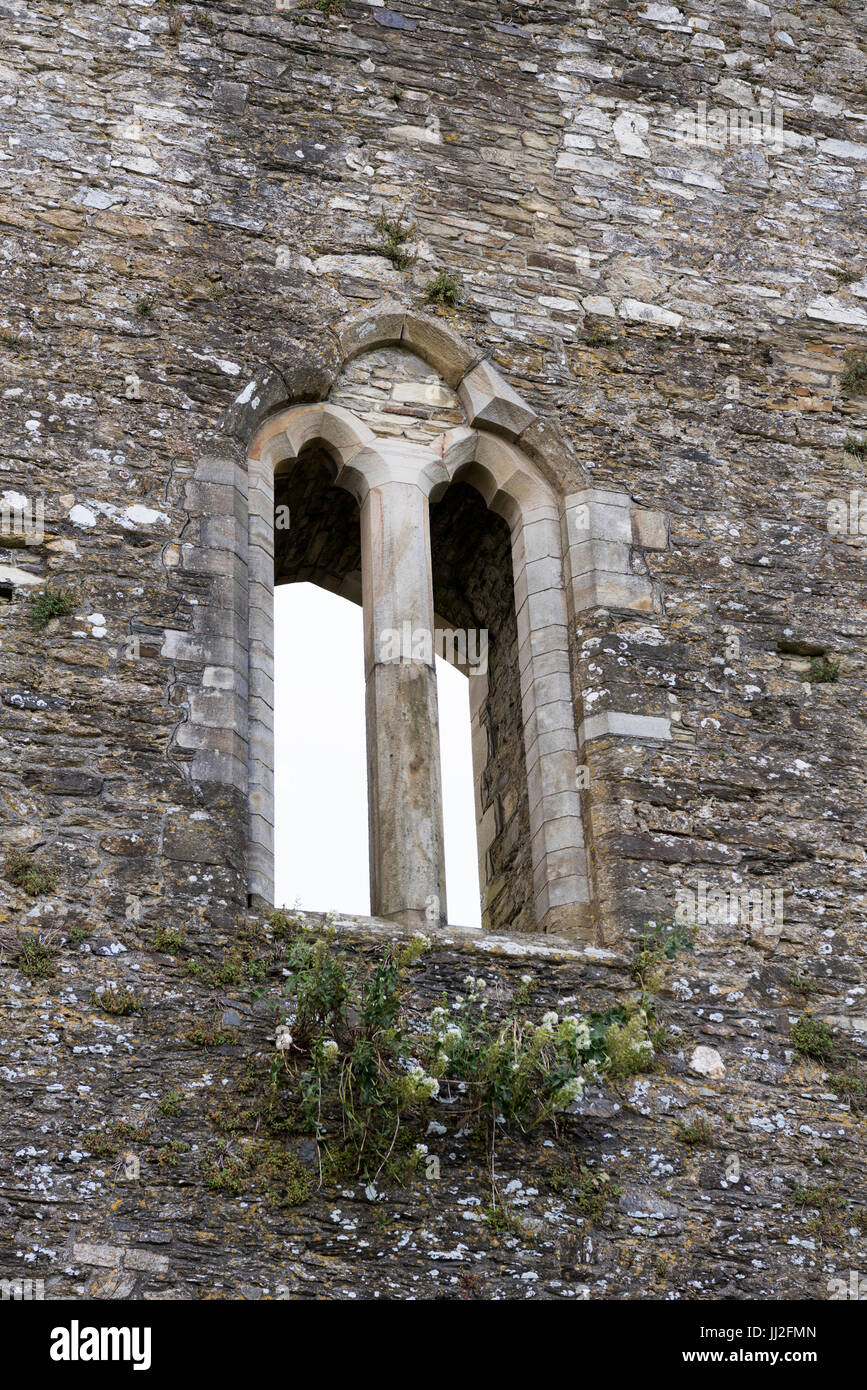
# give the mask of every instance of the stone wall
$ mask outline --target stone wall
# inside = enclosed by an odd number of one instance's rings
[[[803,1244],[781,1194],[813,1166],[812,1145],[833,1146],[847,1192],[863,1179],[846,1149],[858,1123],[838,1113],[818,1073],[791,1069],[784,1040],[805,999],[862,1056],[865,872],[863,495],[866,398],[848,385],[867,322],[863,216],[867,151],[867,25],[855,3],[637,5],[480,2],[451,11],[345,2],[343,14],[258,0],[204,5],[0,0],[1,504],[45,504],[45,535],[0,534],[3,846],[30,849],[57,875],[56,891],[33,899],[0,882],[9,1027],[6,1112],[18,1117],[4,1176],[22,1233],[9,1244],[65,1288],[89,1283],[82,1270],[125,1266],[120,1282],[92,1287],[126,1297],[149,1267],[173,1290],[196,1296],[201,1277],[235,1295],[260,1280],[216,1204],[207,1208],[213,1264],[134,1263],[165,1220],[187,1253],[184,1198],[174,1187],[119,1217],[108,1181],[71,1177],[82,1117],[49,1084],[121,1116],[170,1083],[166,1037],[183,1029],[170,967],[143,951],[159,926],[199,923],[203,942],[233,927],[247,895],[247,695],[234,676],[244,643],[249,558],[228,521],[246,500],[244,454],[259,419],[286,402],[325,400],[342,366],[336,324],[388,298],[419,309],[436,270],[461,275],[461,302],[438,312],[537,412],[523,442],[561,498],[584,811],[599,940],[619,948],[647,917],[671,917],[684,894],[782,893],[783,913],[757,922],[729,912],[685,975],[690,1043],[707,1030],[736,1055],[737,1093],[679,1091],[681,1072],[636,1088],[603,1123],[611,1153],[630,1147],[643,1197],[622,1212],[624,1232],[668,1202],[677,1295],[824,1294],[823,1278],[843,1256]],[[680,1101],[733,1113],[759,1166],[749,1203],[653,1146],[651,1132]],[[143,1031],[111,1035],[86,1000],[115,957],[142,971],[157,1005]],[[17,927],[61,934],[92,927],[105,947],[78,950],[52,982],[29,987],[11,964]],[[75,611],[34,632],[28,602],[46,581],[75,593]],[[401,271],[384,255],[379,213],[413,226],[412,262]],[[594,1296],[648,1297],[647,1256],[594,1287]],[[758,107],[777,113],[758,144],[732,136]],[[522,894],[508,890],[497,928],[522,927]],[[837,680],[805,681],[813,658],[837,664]],[[66,1183],[78,1216],[75,1232],[53,1197]],[[518,788],[514,854],[527,856]],[[409,1289],[416,1270],[402,1254],[395,1287]],[[791,994],[790,978],[814,980],[812,995]],[[103,1255],[72,1258],[72,1236]],[[721,1241],[738,1264],[719,1274]]]
[[[521,1135],[504,1129],[497,1142],[495,1171],[516,1226],[502,1231],[485,1219],[492,1200],[484,1146],[458,1121],[448,1102],[434,1105],[425,1142],[440,1166],[401,1185],[350,1178],[317,1190],[316,1144],[293,1135],[278,1142],[308,1176],[306,1198],[254,1168],[235,1193],[207,1185],[214,1165],[258,1150],[265,1140],[242,1112],[261,1102],[273,1049],[275,1004],[283,989],[282,953],[269,934],[256,938],[256,957],[267,963],[262,985],[213,983],[187,966],[221,968],[238,944],[238,932],[191,926],[181,949],[169,954],[147,933],[122,923],[102,926],[81,945],[58,933],[53,978],[30,980],[7,964],[4,1061],[0,1082],[6,1137],[0,1160],[0,1259],[5,1276],[44,1278],[46,1298],[735,1299],[828,1299],[867,1275],[863,1235],[865,1172],[862,1113],[828,1089],[824,1067],[794,1055],[789,1024],[802,1007],[784,969],[754,952],[733,957],[707,938],[671,963],[655,1003],[670,1038],[657,1071],[591,1089],[563,1118],[558,1133]],[[549,1008],[607,1013],[637,988],[628,956],[537,936],[497,937],[449,930],[412,971],[410,996],[414,1021],[441,997],[465,993],[468,973],[485,981],[493,1013],[508,1010],[523,989],[533,1018]],[[340,920],[337,941],[358,961],[371,963],[400,932],[385,922]],[[851,961],[828,957],[812,973],[821,1007],[858,1007]],[[141,1001],[136,1013],[117,1018],[100,1011],[96,989],[130,988]],[[809,1188],[835,1198],[820,1220],[800,1193]],[[685,1139],[702,1120],[707,1133],[699,1145]],[[836,1065],[854,1063],[846,1041]],[[843,1214],[838,1193],[855,1205]]]

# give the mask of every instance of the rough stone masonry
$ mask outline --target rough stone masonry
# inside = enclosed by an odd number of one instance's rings
[[[656,4],[481,1],[457,5],[337,3],[0,0],[0,745],[2,749],[0,1279],[42,1279],[56,1297],[829,1298],[867,1278],[863,1240],[865,1047],[864,536],[867,532],[867,20],[857,0]],[[202,1182],[218,1109],[269,1046],[281,963],[269,957],[260,994],[226,970],[197,977],[178,954],[218,967],[266,899],[268,772],[267,596],[277,582],[311,578],[359,600],[362,563],[354,498],[333,485],[334,460],[322,431],[254,509],[247,454],[277,412],[312,405],[355,413],[375,435],[424,447],[455,429],[447,487],[429,502],[434,610],[450,624],[491,628],[491,668],[473,709],[484,933],[440,926],[415,984],[418,1008],[481,974],[504,1008],[530,973],[538,1005],[604,1016],[635,992],[635,934],[692,906],[693,947],[667,962],[657,1004],[668,1036],[654,1070],[588,1092],[557,1137],[503,1148],[501,1178],[522,1221],[504,1232],[484,1222],[484,1167],[465,1139],[443,1141],[440,1179],[370,1196],[356,1182],[286,1210],[255,1190],[233,1197]],[[541,558],[563,578],[538,590],[514,534],[527,499],[504,460],[553,499],[559,534]],[[337,930],[364,960],[405,931],[399,922],[337,920]],[[613,1199],[588,1213],[561,1178],[565,1161],[607,1176]],[[799,1050],[792,1032],[804,1018],[831,1031],[834,1060]],[[114,1017],[98,1003],[107,984],[131,991],[142,1008]],[[285,496],[300,527],[275,541],[270,508]],[[439,273],[460,279],[456,304],[428,302]],[[562,627],[565,645],[539,649],[536,633]],[[526,625],[539,592],[558,612]],[[708,1142],[683,1142],[704,1118]]]

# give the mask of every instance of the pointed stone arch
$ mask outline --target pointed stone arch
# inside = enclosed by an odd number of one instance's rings
[[[429,445],[379,436],[350,410],[327,401],[287,406],[271,413],[252,438],[248,453],[251,574],[250,651],[261,662],[273,640],[269,596],[260,587],[273,566],[273,548],[267,543],[274,503],[274,477],[314,445],[330,457],[334,483],[352,493],[362,509],[370,497],[402,494],[401,506],[421,506],[414,523],[420,534],[425,533],[427,504],[440,498],[452,482],[468,482],[509,526],[518,628],[518,653],[536,926],[548,930],[586,926],[589,903],[588,873],[582,823],[558,501],[554,488],[517,441],[537,418],[488,363],[441,324],[389,308],[353,321],[339,331],[345,361],[386,346],[398,346],[429,363],[458,393],[467,423],[441,432]],[[255,693],[251,671],[250,720],[251,892],[266,899],[270,895],[271,821],[269,810],[273,705]],[[375,910],[385,916],[404,911],[404,920],[417,920],[422,896],[416,891],[412,919],[406,905],[376,895],[384,876],[382,845],[373,852]],[[442,877],[429,870],[425,897],[445,901]],[[372,838],[387,817],[384,807],[372,807]],[[376,749],[369,750],[374,799],[377,794]],[[430,861],[437,861],[439,850],[429,846]],[[413,488],[424,500],[412,504]]]
[[[627,493],[590,487],[572,451],[549,420],[539,417],[480,351],[443,321],[389,301],[343,321],[327,336],[315,363],[287,371],[266,367],[238,395],[186,489],[188,523],[178,545],[181,567],[209,584],[209,598],[195,611],[192,631],[166,631],[162,655],[183,669],[187,694],[174,742],[204,794],[231,801],[233,824],[246,823],[236,859],[247,868],[250,901],[270,901],[273,866],[272,644],[269,627],[274,579],[274,473],[316,442],[331,477],[360,501],[383,483],[423,487],[425,502],[436,501],[454,484],[467,483],[509,527],[518,635],[517,645],[533,873],[535,927],[590,939],[591,876],[584,841],[581,803],[593,829],[594,926],[609,940],[617,936],[617,917],[602,869],[617,810],[606,802],[607,760],[616,741],[657,744],[671,738],[670,721],[659,709],[647,709],[643,688],[619,688],[621,707],[586,701],[570,669],[569,628],[579,643],[585,614],[657,614],[661,604],[660,586],[648,576],[647,552],[668,547],[666,515],[636,507]],[[421,443],[384,437],[330,396],[347,365],[384,347],[431,366],[460,403],[461,423]],[[357,576],[347,583],[356,602],[362,588]]]
[[[329,475],[359,499],[382,477],[422,477],[426,503],[464,482],[509,529],[527,795],[527,839],[532,845],[532,925],[577,937],[616,940],[622,913],[606,867],[610,852],[616,853],[618,813],[607,792],[611,754],[618,745],[662,745],[671,738],[671,721],[640,686],[618,681],[616,691],[583,691],[570,666],[570,629],[577,670],[584,631],[594,645],[604,611],[644,619],[660,612],[662,587],[649,575],[648,552],[668,547],[667,515],[637,507],[627,493],[591,487],[556,427],[528,405],[474,346],[443,321],[388,301],[340,323],[323,341],[316,362],[285,371],[264,367],[232,403],[185,489],[186,525],[175,546],[180,569],[198,579],[204,592],[188,630],[166,629],[162,654],[182,672],[184,693],[172,743],[208,805],[218,806],[237,834],[228,877],[246,873],[249,903],[272,901],[272,671],[271,606],[274,587],[274,479],[277,470],[317,441]],[[348,364],[383,347],[432,367],[460,405],[460,421],[416,447],[386,439],[331,396]],[[357,601],[363,598],[360,573],[335,577],[327,568],[314,579]],[[585,823],[591,833],[592,859],[585,850]]]

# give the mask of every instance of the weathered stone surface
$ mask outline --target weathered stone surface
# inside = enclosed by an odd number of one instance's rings
[[[705,1046],[698,1046],[693,1052],[689,1060],[689,1068],[697,1075],[719,1080],[726,1075],[726,1069],[719,1052],[712,1048]]]
[[[270,956],[263,986],[226,984],[219,991],[225,1039],[215,1048],[191,1043],[191,1032],[213,1026],[215,992],[185,969],[185,960],[205,964],[233,946],[236,929],[190,922],[182,960],[153,951],[150,922],[121,922],[107,955],[65,938],[59,946],[62,974],[30,982],[8,961],[0,970],[9,1003],[0,1093],[10,1138],[0,1155],[0,1256],[5,1274],[45,1278],[47,1298],[346,1298],[726,1298],[824,1299],[841,1270],[865,1271],[864,1248],[850,1231],[828,1245],[809,1231],[810,1212],[791,1196],[797,1186],[834,1180],[857,1202],[865,1189],[863,1122],[828,1087],[823,1066],[792,1056],[787,1019],[799,1007],[782,970],[768,968],[761,953],[744,944],[735,978],[726,963],[732,952],[703,933],[692,952],[671,963],[656,1007],[671,1039],[656,1071],[592,1088],[546,1144],[503,1133],[498,1140],[497,1177],[522,1225],[519,1233],[497,1233],[483,1220],[491,1192],[483,1154],[467,1134],[457,1134],[450,1104],[435,1105],[425,1143],[440,1165],[438,1178],[419,1175],[404,1189],[380,1180],[373,1195],[351,1176],[287,1209],[254,1185],[234,1196],[205,1185],[202,1160],[216,1152],[220,1108],[248,1105],[250,1068],[273,1048],[274,1004],[283,994],[280,954]],[[412,972],[412,1015],[462,991],[467,974],[482,979],[497,1013],[534,980],[531,1016],[570,1006],[603,1015],[635,988],[627,956],[544,937],[489,936],[449,929]],[[391,924],[337,919],[337,933],[356,961],[372,963],[401,932]],[[579,1165],[605,1177],[612,1191],[594,1220],[564,1195],[564,1175]],[[91,991],[108,982],[132,987],[145,1000],[144,1012],[111,1020],[87,1005]],[[693,1076],[687,1065],[706,1026],[725,1029],[726,1074]],[[817,1012],[843,988],[847,962],[828,957]],[[93,1153],[94,1137],[110,1135],[119,1120],[131,1127],[118,1158]],[[709,1146],[693,1150],[678,1139],[680,1128],[700,1118],[711,1128]],[[308,1137],[292,1150],[313,1174],[318,1170],[316,1144]],[[170,1092],[180,1104],[161,1105]]]
[[[407,14],[348,3],[342,15],[251,3],[207,5],[211,26],[153,4],[9,4],[0,67],[1,487],[46,503],[44,543],[0,533],[2,848],[36,847],[58,884],[38,899],[1,880],[3,1031],[2,1273],[45,1274],[51,1296],[466,1296],[460,1274],[482,1272],[491,1296],[826,1297],[829,1279],[865,1263],[854,1236],[828,1247],[789,1200],[794,1187],[832,1180],[855,1201],[864,1190],[863,1120],[829,1090],[824,1068],[792,1057],[788,1028],[806,1005],[842,1030],[845,1063],[864,1076],[865,744],[864,397],[844,386],[848,357],[864,352],[864,14],[806,1],[780,25],[758,4],[693,15],[674,6],[533,6],[520,24],[490,0],[442,14],[421,4]],[[244,577],[239,525],[236,467],[264,410],[328,398],[352,357],[358,387],[377,349],[409,356],[418,314],[493,361],[504,384],[469,402],[482,424],[515,435],[563,503],[590,488],[631,518],[618,570],[566,571],[576,728],[583,731],[580,795],[597,939],[617,943],[647,920],[671,919],[683,895],[767,887],[783,892],[782,921],[700,923],[701,942],[667,983],[673,1050],[663,1072],[629,1082],[606,1115],[577,1117],[564,1148],[619,1177],[648,1219],[617,1208],[587,1248],[585,1218],[560,1210],[536,1180],[549,1154],[539,1146],[509,1155],[533,1215],[551,1226],[535,1245],[491,1239],[457,1201],[488,1196],[483,1173],[462,1155],[443,1187],[390,1196],[390,1227],[356,1188],[300,1215],[236,1206],[204,1188],[192,1158],[179,1174],[149,1158],[157,1141],[212,1142],[203,1107],[146,1144],[144,1190],[117,1183],[110,1165],[76,1157],[94,1117],[134,1119],[175,1083],[206,1100],[215,1063],[183,1041],[195,1018],[227,1012],[151,947],[159,926],[182,927],[204,953],[235,926],[266,831],[247,859],[249,747],[261,748],[261,730],[211,724],[202,690],[244,696],[233,675],[248,604],[266,600]],[[476,705],[487,922],[504,933],[532,926],[534,890],[520,682],[545,623],[519,644],[503,533],[448,497],[433,560],[438,612],[495,631],[487,693]],[[277,572],[359,595],[357,515],[322,488],[299,483],[291,498],[310,523],[283,538]],[[490,952],[497,972],[544,971],[542,996],[605,1011],[635,989],[628,969],[533,954],[521,938]],[[62,975],[29,982],[11,962],[18,926],[63,935]],[[266,1019],[236,990],[241,1042],[225,1049],[230,1087],[266,1037]],[[111,978],[146,993],[148,1014],[111,1020],[88,1003],[92,990]],[[388,414],[422,436],[454,402],[388,397]],[[47,582],[75,593],[75,611],[35,631],[29,601]],[[677,1119],[708,1111],[718,1151],[702,1160],[674,1137]],[[381,252],[379,213],[415,227],[403,271]],[[457,987],[480,945],[444,949],[429,988]],[[780,138],[728,138],[763,104],[783,117]],[[726,1076],[693,1078],[687,1061],[703,1038],[719,1045]],[[432,309],[426,287],[439,268],[461,277],[458,305]],[[696,129],[701,104],[725,115],[726,139]],[[137,1250],[157,1240],[168,1269],[136,1267]],[[810,660],[829,657],[838,678],[811,682]],[[442,351],[450,390],[467,367]],[[732,1151],[744,1176],[723,1178]]]
[[[60,796],[90,797],[99,795],[103,785],[103,778],[76,769],[54,768],[44,768],[25,775],[24,784],[37,786],[40,790],[51,795]]]

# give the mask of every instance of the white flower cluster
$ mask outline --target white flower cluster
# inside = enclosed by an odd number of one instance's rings
[[[275,1042],[276,1050],[283,1052],[288,1051],[291,1047],[293,1043],[293,1037],[288,1026],[285,1023],[277,1026],[275,1037]]]
[[[577,1015],[568,1015],[563,1017],[560,1026],[560,1035],[565,1039],[573,1040],[579,1050],[586,1051],[590,1049],[591,1043],[589,1026],[584,1019]]]
[[[322,1047],[322,1055],[327,1066],[335,1061],[339,1054],[339,1047],[336,1041],[332,1039],[323,1040]]]
[[[586,1021],[577,1015],[566,1015],[561,1019],[556,1011],[550,1010],[545,1013],[534,1034],[534,1040],[537,1045],[551,1041],[570,1042],[575,1044],[580,1051],[588,1051],[591,1045],[590,1031]]]
[[[647,1012],[642,1008],[635,1017],[625,1025],[623,1031],[629,1042],[631,1051],[637,1056],[643,1059],[650,1059],[655,1055],[652,1041],[646,1036],[647,1020]],[[646,1034],[643,1038],[637,1036],[639,1031]]]
[[[585,1090],[585,1083],[582,1077],[573,1077],[560,1088],[554,1095],[552,1099],[552,1106],[555,1111],[561,1111],[582,1098]]]
[[[435,1077],[426,1075],[421,1066],[416,1065],[410,1068],[409,1075],[414,1085],[414,1091],[417,1096],[432,1099],[439,1094],[439,1082]]]
[[[468,992],[468,1003],[479,1002],[482,1009],[487,1008],[487,1000],[483,997],[487,988],[487,984],[485,980],[479,977],[474,977],[470,975],[465,978],[463,983]],[[458,996],[457,999],[458,1004],[463,1005],[464,1001],[462,996]]]
[[[450,1058],[463,1040],[463,1031],[459,1025],[450,1021],[446,1010],[440,1006],[436,1006],[431,1012],[429,1018],[437,1050],[435,1057],[435,1063],[436,1069],[443,1073],[448,1067]]]
[[[554,1030],[559,1022],[559,1017],[557,1013],[553,1011],[549,1011],[544,1014],[541,1022],[536,1028],[534,1034],[534,1042],[538,1045],[552,1041],[554,1036]]]

